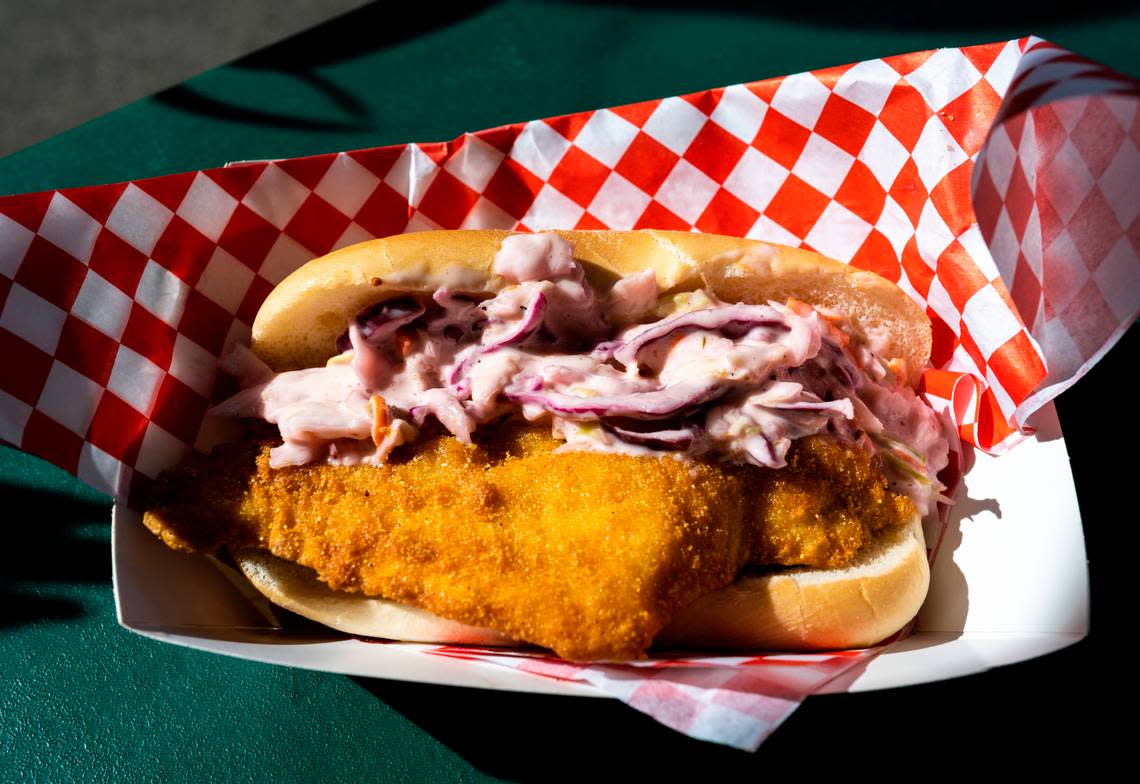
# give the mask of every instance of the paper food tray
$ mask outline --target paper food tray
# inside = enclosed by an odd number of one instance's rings
[[[941,550],[932,568],[930,592],[913,633],[865,665],[827,685],[823,692],[866,691],[944,680],[1044,655],[1080,640],[1088,633],[1088,575],[1080,517],[1066,447],[1052,403],[1035,416],[1036,436],[1000,459],[980,453],[959,490]],[[438,646],[401,643],[373,643],[345,637],[336,632],[283,636],[266,613],[263,601],[212,559],[173,552],[143,527],[137,513],[118,505],[113,522],[114,587],[120,624],[138,633],[175,644],[256,661],[349,675],[524,692],[586,696],[610,696],[586,684],[552,679],[469,659],[424,655]]]

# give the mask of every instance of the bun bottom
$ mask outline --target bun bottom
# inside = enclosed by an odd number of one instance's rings
[[[918,613],[928,590],[929,571],[921,522],[917,517],[908,524],[887,533],[846,568],[834,570],[797,569],[764,576],[745,576],[723,589],[707,594],[677,613],[672,622],[655,639],[655,647],[739,650],[818,650],[872,646],[901,629]],[[403,641],[447,644],[510,645],[516,642],[494,631],[452,621],[402,603],[332,590],[318,580],[313,571],[259,550],[242,550],[232,554],[244,574],[268,600],[294,613],[349,634]]]
[[[515,641],[495,631],[448,620],[426,611],[403,603],[333,590],[318,580],[314,571],[261,550],[248,549],[231,553],[240,569],[258,591],[275,604],[296,614],[348,634],[411,642],[481,645],[511,645]]]
[[[703,596],[677,613],[669,626],[654,639],[657,646],[744,650],[775,649],[793,651],[856,648],[874,645],[898,631],[916,616],[926,596],[929,584],[929,569],[921,520],[918,516],[908,524],[890,531],[843,569],[831,570],[798,569],[764,576],[745,576],[725,588]]]

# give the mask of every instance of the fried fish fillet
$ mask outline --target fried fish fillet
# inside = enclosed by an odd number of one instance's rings
[[[444,435],[419,441],[414,454],[383,467],[311,465],[270,470],[267,442],[235,445],[192,459],[159,477],[143,520],[171,548],[211,553],[223,546],[258,547],[312,569],[330,587],[408,603],[445,617],[546,647],[568,659],[623,659],[641,656],[676,611],[702,595],[728,585],[748,564],[843,566],[881,530],[907,522],[915,512],[909,499],[888,490],[879,468],[861,451],[818,436],[795,444],[787,468],[776,471],[684,460],[582,452],[554,455],[558,442],[534,428],[509,426],[471,446]]]

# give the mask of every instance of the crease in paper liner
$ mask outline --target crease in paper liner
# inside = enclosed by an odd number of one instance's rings
[[[924,395],[953,418],[961,442],[1000,453],[1019,439],[1019,420],[1047,398],[1038,388],[1047,377],[1056,391],[1080,376],[1134,318],[1140,302],[1137,254],[1136,203],[1125,186],[1140,173],[1136,82],[1033,37],[993,45],[908,54],[640,104],[504,126],[453,140],[239,165],[127,183],[0,198],[0,340],[6,361],[24,370],[0,382],[0,437],[62,466],[99,489],[138,500],[150,476],[214,440],[216,423],[198,426],[215,391],[215,358],[228,343],[247,339],[255,310],[273,285],[306,259],[368,237],[429,228],[667,228],[735,234],[808,247],[890,277],[925,306],[935,326],[934,369],[923,378]],[[744,737],[702,713],[669,712],[687,695],[698,705],[717,705],[715,683],[702,692],[693,681],[671,692],[655,674],[653,688],[626,701],[687,732],[723,739]],[[593,668],[586,671],[613,694],[629,684]],[[1070,374],[1058,381],[1047,375],[1047,364]],[[769,698],[755,695],[755,711],[769,710]]]

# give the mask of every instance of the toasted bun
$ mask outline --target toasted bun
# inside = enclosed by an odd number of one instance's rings
[[[662,291],[683,291],[706,287],[724,301],[758,303],[794,298],[844,314],[873,339],[882,357],[905,361],[912,384],[930,359],[931,327],[924,313],[900,288],[873,273],[857,270],[809,251],[738,238],[665,231],[557,232],[571,243],[591,282],[602,292],[623,276],[652,268]],[[656,640],[661,645],[729,649],[812,649],[857,647],[875,643],[895,632],[915,615],[926,594],[929,576],[920,523],[915,520],[843,570],[794,570],[767,577],[748,577],[703,598],[678,614]],[[400,235],[352,246],[312,261],[288,276],[266,299],[253,324],[252,349],[277,371],[321,365],[333,354],[336,338],[361,309],[387,298],[446,287],[457,292],[494,294],[508,283],[490,269],[507,231],[443,231]],[[382,638],[447,643],[502,644],[510,642],[497,633],[449,621],[410,606],[329,590],[308,570],[259,551],[235,554],[244,573],[273,603],[346,633]]]
[[[731,237],[656,230],[628,232],[606,231],[557,231],[573,245],[575,258],[584,263],[591,282],[603,291],[620,277],[648,268],[653,269],[662,291],[690,290],[707,286],[724,301],[758,303],[794,298],[845,314],[877,342],[885,359],[904,359],[912,384],[930,359],[931,327],[922,309],[896,285],[871,272],[858,270],[810,251]],[[252,350],[277,371],[322,365],[333,353],[337,337],[361,308],[409,292],[432,292],[441,287],[467,293],[495,293],[508,283],[490,270],[501,242],[511,232],[483,230],[410,233],[353,245],[308,263],[284,279],[268,296],[257,315],[252,332]]]
[[[927,593],[929,574],[921,523],[918,519],[891,531],[846,568],[830,570],[798,569],[768,576],[744,577],[726,588],[707,594],[679,612],[654,641],[657,647],[744,650],[780,649],[785,650],[837,649],[870,646],[895,633],[916,615]],[[249,550],[234,554],[241,569],[259,591],[276,604],[312,620],[350,634],[386,639],[447,644],[506,645],[512,641],[493,631],[457,623],[404,604],[334,591],[318,581],[313,571],[261,551]]]
[[[496,632],[444,619],[421,609],[391,601],[335,591],[318,580],[314,571],[261,550],[247,549],[232,553],[242,572],[259,591],[275,604],[297,614],[348,634],[407,641],[481,645],[508,645],[513,641]]]
[[[929,583],[929,570],[921,521],[916,517],[910,524],[894,529],[844,568],[831,570],[796,569],[768,576],[746,577],[719,591],[707,594],[676,614],[671,624],[658,635],[655,643],[666,646],[735,649],[775,649],[796,650],[857,648],[875,644],[902,628],[916,615],[926,596]]]

